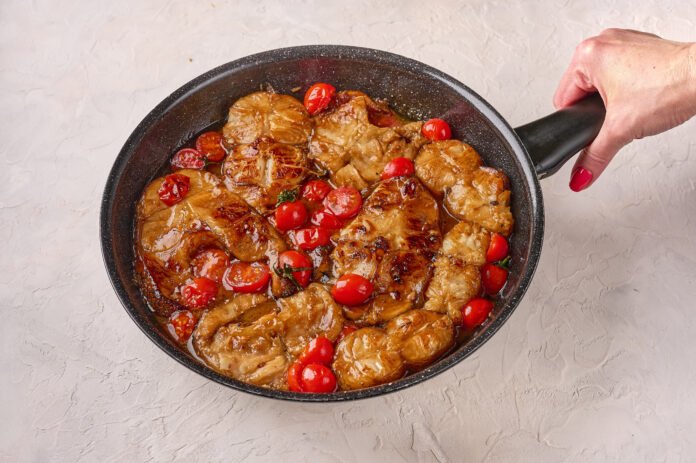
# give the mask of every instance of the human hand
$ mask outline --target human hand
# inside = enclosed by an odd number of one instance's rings
[[[606,106],[606,115],[604,123],[597,137],[579,156],[572,171],[570,187],[573,191],[580,191],[588,187],[599,177],[616,153],[624,146],[633,140],[660,133],[683,123],[696,114],[696,43],[684,43],[665,40],[655,35],[631,30],[607,29],[597,36],[584,40],[576,49],[570,65],[562,77],[554,97],[554,105],[558,108],[566,107],[593,92],[599,92]]]

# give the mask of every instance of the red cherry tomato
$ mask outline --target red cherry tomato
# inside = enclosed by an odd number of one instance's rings
[[[490,263],[486,263],[481,268],[482,284],[487,294],[491,295],[495,295],[502,289],[506,282],[508,277],[508,270],[499,266]]]
[[[310,219],[310,223],[316,226],[330,230],[335,230],[339,229],[343,227],[343,222],[334,215],[333,213],[326,209],[322,209],[312,212]]]
[[[333,359],[334,351],[333,343],[325,336],[319,336],[308,343],[298,360],[304,364],[316,363],[324,365],[329,365]]]
[[[292,277],[300,286],[305,287],[309,284],[312,273],[312,261],[306,255],[294,250],[290,250],[281,253],[278,259],[278,268],[281,273],[289,272]],[[296,269],[305,269],[303,270],[294,270]]]
[[[337,344],[341,342],[345,337],[354,332],[358,329],[355,325],[346,324],[342,329],[338,337],[336,342]]]
[[[493,233],[491,236],[489,246],[487,250],[486,257],[487,262],[494,262],[502,260],[508,255],[509,249],[509,245],[507,239],[499,233]]]
[[[173,167],[184,169],[203,169],[206,164],[204,156],[201,152],[191,148],[184,148],[175,153],[170,162]]]
[[[223,283],[225,288],[239,293],[250,293],[263,292],[270,279],[270,272],[267,264],[259,263],[235,262],[229,266],[223,277]]]
[[[305,184],[302,190],[302,197],[307,200],[313,202],[321,202],[333,188],[326,182],[322,180],[312,180]]]
[[[354,274],[345,274],[338,279],[331,291],[332,296],[338,303],[349,306],[353,306],[362,304],[368,300],[374,290],[372,283],[367,279],[360,275]]]
[[[173,312],[170,316],[168,324],[171,332],[172,332],[178,342],[186,342],[191,335],[195,327],[196,323],[194,315],[188,310],[181,310]]]
[[[421,131],[424,136],[432,141],[447,140],[451,138],[451,129],[448,123],[441,119],[436,118],[426,121],[423,125]]]
[[[289,367],[287,374],[287,381],[289,390],[295,392],[303,392],[301,380],[302,371],[305,365],[297,361]]]
[[[171,174],[166,176],[159,189],[158,192],[160,200],[168,206],[171,206],[180,202],[188,193],[190,186],[190,178],[181,174]]]
[[[308,89],[304,97],[304,105],[311,116],[324,110],[328,107],[336,93],[336,89],[332,85],[325,83],[316,83]]]
[[[336,388],[336,379],[334,373],[327,367],[323,365],[315,363],[310,363],[303,368],[301,376],[301,384],[304,392],[317,393],[328,393],[333,392]]]
[[[200,277],[204,277],[214,281],[219,284],[230,262],[229,258],[225,252],[220,249],[214,248],[212,249],[207,249],[200,252],[192,259],[191,264],[195,276]]]
[[[282,231],[286,231],[300,228],[306,223],[308,216],[307,210],[303,203],[299,201],[282,202],[277,208],[275,212],[275,216],[276,228]]]
[[[222,137],[220,133],[214,131],[210,131],[199,135],[196,141],[196,149],[211,162],[218,162],[225,158],[226,152],[222,145]]]
[[[362,197],[359,191],[353,187],[349,186],[344,186],[332,190],[325,198],[324,203],[325,207],[339,219],[346,219],[351,218],[357,215],[362,205]]]
[[[415,171],[414,164],[410,159],[403,157],[397,157],[388,162],[385,166],[383,171],[381,175],[381,179],[384,180],[389,178],[413,175]]]
[[[294,242],[300,249],[309,250],[314,249],[320,246],[325,246],[330,244],[331,231],[323,228],[314,227],[297,230],[294,235]]]
[[[475,328],[483,323],[493,309],[493,303],[487,299],[481,298],[475,298],[470,301],[462,308],[463,326],[467,329],[471,329]]]
[[[201,308],[206,306],[210,303],[217,293],[217,284],[213,281],[204,277],[195,278],[191,283],[186,284],[181,290],[182,299],[185,306],[192,309]]]

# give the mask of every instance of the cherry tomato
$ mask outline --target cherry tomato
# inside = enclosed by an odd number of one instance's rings
[[[308,216],[307,210],[303,203],[299,201],[288,201],[280,204],[275,211],[275,216],[276,228],[282,231],[286,231],[300,228],[306,223]]]
[[[353,306],[362,304],[368,300],[374,290],[372,283],[367,279],[360,275],[354,274],[345,274],[338,279],[331,291],[332,296],[338,303],[349,306]]]
[[[509,249],[509,245],[507,239],[499,233],[493,233],[491,236],[489,246],[487,250],[486,257],[487,262],[494,262],[499,261],[503,259],[508,255]]]
[[[289,390],[295,392],[303,392],[301,381],[302,370],[304,369],[304,364],[296,360],[289,368],[287,374],[287,381]]]
[[[302,189],[302,197],[307,200],[313,202],[321,202],[333,188],[326,182],[322,180],[312,180],[306,183]]]
[[[304,364],[316,363],[324,365],[329,365],[333,359],[334,351],[333,343],[325,336],[319,336],[308,343],[298,360]]]
[[[397,157],[388,162],[385,166],[383,171],[381,175],[381,179],[383,180],[394,177],[409,176],[414,174],[415,170],[413,161],[407,158],[403,157]]]
[[[354,332],[358,329],[355,325],[346,324],[342,329],[338,337],[336,342],[337,344],[341,342],[345,337]]]
[[[216,248],[212,249],[207,249],[200,252],[192,259],[191,264],[195,276],[200,277],[204,277],[214,281],[219,284],[230,262],[229,258],[223,250]]]
[[[189,148],[184,148],[175,153],[170,162],[173,167],[184,169],[203,169],[206,164],[203,154],[195,149]]]
[[[166,176],[159,189],[158,192],[160,200],[168,206],[171,206],[180,202],[187,194],[190,188],[190,178],[181,174],[171,174]]]
[[[311,116],[326,109],[335,95],[336,91],[335,87],[326,83],[316,83],[308,89],[304,97],[304,105]]]
[[[181,290],[182,299],[185,306],[192,309],[201,308],[207,306],[215,296],[217,293],[217,284],[213,281],[204,277],[195,278],[191,283],[186,284]]]
[[[362,205],[362,197],[359,191],[353,187],[349,186],[343,186],[335,189],[328,193],[324,201],[324,206],[339,219],[346,219],[351,218],[357,215]]]
[[[297,230],[294,235],[294,242],[300,249],[309,250],[314,249],[320,246],[324,246],[330,244],[331,231],[323,228],[314,227]]]
[[[228,289],[240,293],[250,293],[263,292],[270,279],[270,272],[268,266],[263,263],[259,263],[235,262],[229,266],[223,277],[223,285]]]
[[[481,268],[482,284],[487,294],[491,295],[495,295],[502,289],[506,282],[508,277],[508,270],[499,266],[490,263],[486,263]]]
[[[169,323],[170,331],[173,331],[175,337],[178,342],[186,342],[191,335],[195,327],[196,321],[194,315],[188,310],[180,310],[172,313],[169,318]]]
[[[210,131],[199,135],[196,141],[196,149],[211,162],[218,162],[225,158],[226,152],[222,145],[222,137],[220,133],[214,131]]]
[[[471,329],[475,328],[483,323],[493,309],[493,303],[487,299],[481,298],[475,298],[470,301],[462,308],[463,324],[466,329]]]
[[[310,363],[302,369],[301,380],[302,389],[304,392],[317,393],[328,393],[333,392],[336,388],[336,379],[334,373],[327,367],[323,365],[315,363]]]
[[[310,223],[316,226],[330,230],[336,230],[342,228],[343,222],[339,219],[331,212],[325,208],[314,211],[311,215],[310,219]]]
[[[424,136],[432,141],[447,140],[451,138],[451,129],[448,123],[441,119],[436,118],[426,121],[423,125],[421,131]]]
[[[306,255],[294,250],[290,250],[281,253],[278,259],[278,272],[282,274],[285,277],[292,277],[301,287],[305,287],[309,284],[312,274],[312,261]],[[305,269],[303,270],[295,270],[297,269]]]

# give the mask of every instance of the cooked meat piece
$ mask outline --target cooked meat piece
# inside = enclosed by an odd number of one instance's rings
[[[277,318],[285,324],[285,333],[283,337],[287,350],[292,356],[297,357],[311,340],[320,335],[326,336],[332,341],[336,340],[342,329],[344,320],[340,306],[335,302],[330,294],[322,284],[312,283],[304,290],[299,292],[292,296],[278,300],[280,311]]]
[[[494,168],[482,167],[475,171],[470,184],[460,183],[453,185],[446,195],[445,204],[449,211],[458,218],[476,223],[494,232],[500,233],[506,236],[511,233],[513,225],[513,218],[509,206],[511,193],[508,187],[508,180],[504,173]]]
[[[225,185],[232,191],[240,196],[249,204],[262,213],[267,213],[275,206],[279,193],[285,190],[290,190],[298,187],[307,175],[308,165],[306,156],[302,150],[295,146],[277,143],[264,139],[260,139],[249,145],[237,145],[232,149],[223,166],[223,170],[225,177]]]
[[[332,366],[337,378],[340,388],[345,390],[362,388],[374,386],[396,380],[404,374],[404,367],[402,359],[395,347],[390,345],[390,340],[385,331],[379,328],[362,328],[346,336],[338,345]]]
[[[425,310],[417,309],[405,313],[391,320],[385,328],[394,345],[398,346],[401,357],[407,367],[417,367],[429,364],[446,352],[454,343],[454,327],[452,321],[448,316]]]
[[[160,200],[158,191],[165,177],[161,177],[154,180],[147,186],[137,206],[137,214],[139,218],[146,219],[158,212],[170,208],[165,203]],[[185,169],[177,171],[177,173],[189,177],[190,181],[188,196],[194,195],[216,186],[220,183],[219,178],[212,174],[207,172],[196,170]]]
[[[267,92],[256,92],[241,98],[235,102],[229,110],[227,122],[223,128],[223,134],[228,144],[250,144],[259,138],[264,137],[270,138],[280,143],[291,144],[299,144],[306,143],[312,131],[312,122],[306,110],[301,102],[291,96]]]
[[[415,163],[415,169],[417,177],[433,192],[441,196],[446,189],[458,182],[469,183],[473,177],[473,172],[482,165],[482,160],[476,151],[469,145],[458,140],[447,140],[434,142],[423,147],[416,158]]]
[[[332,177],[332,181],[339,186],[352,186],[358,190],[363,190],[369,186],[367,182],[362,178],[356,169],[352,164],[347,164],[339,169]]]
[[[486,261],[486,254],[490,240],[490,232],[476,224],[465,221],[462,221],[455,225],[444,237],[441,250],[441,254],[455,256],[467,264],[478,266],[483,265]]]
[[[363,306],[346,309],[346,315],[363,323],[377,323],[388,320],[418,304],[431,273],[432,261],[441,243],[441,236],[438,225],[438,205],[416,178],[392,178],[379,183],[370,196],[365,200],[362,210],[355,219],[340,232],[332,257],[334,261],[334,275],[338,276],[348,273],[359,274],[373,281],[375,299]]]

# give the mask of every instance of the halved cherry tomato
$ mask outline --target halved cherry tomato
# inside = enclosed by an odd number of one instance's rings
[[[327,367],[323,365],[315,363],[310,363],[302,369],[301,380],[302,389],[304,392],[317,393],[328,393],[333,392],[336,388],[336,379],[334,373]]]
[[[324,110],[328,107],[336,93],[336,89],[332,85],[325,83],[316,83],[308,89],[304,97],[304,105],[311,116]]]
[[[289,250],[280,254],[278,260],[278,266],[276,272],[287,278],[291,278],[295,281],[302,287],[306,287],[310,281],[312,273],[312,261],[306,255],[294,250]]]
[[[481,268],[482,284],[487,294],[491,295],[495,295],[502,289],[506,282],[508,277],[508,270],[506,269],[491,263],[486,263]]]
[[[253,263],[241,262],[235,262],[229,266],[223,277],[223,285],[228,289],[240,293],[254,293],[263,291],[270,280],[270,271],[266,264],[257,262]]]
[[[287,381],[289,390],[295,392],[303,392],[301,381],[302,369],[303,371],[305,365],[296,360],[289,368],[287,374]]]
[[[397,157],[388,162],[385,166],[383,171],[381,175],[381,179],[383,180],[394,177],[409,176],[414,174],[415,170],[413,161],[407,158],[403,157]]]
[[[421,131],[424,136],[432,141],[447,140],[451,138],[451,129],[449,125],[446,121],[437,118],[433,118],[425,122],[422,127]]]
[[[507,239],[502,235],[498,233],[493,233],[491,236],[489,246],[486,253],[486,260],[489,262],[494,262],[499,261],[503,259],[508,255],[509,249],[509,245]]]
[[[294,242],[300,249],[309,250],[314,249],[320,246],[324,246],[330,244],[331,231],[324,228],[313,227],[297,230],[294,235]]]
[[[332,296],[338,303],[349,306],[353,306],[362,304],[368,300],[374,290],[372,283],[367,279],[360,275],[354,274],[345,274],[337,280],[331,291]]]
[[[336,342],[337,344],[341,342],[345,337],[354,332],[358,330],[357,326],[349,324],[346,324],[342,329],[338,337]]]
[[[230,262],[229,258],[223,250],[216,248],[202,250],[192,259],[191,264],[195,276],[200,277],[204,277],[214,281],[219,284]]]
[[[313,202],[321,202],[333,188],[326,182],[322,180],[312,180],[307,182],[302,189],[302,197],[307,200]]]
[[[333,359],[334,351],[333,343],[325,336],[318,336],[309,342],[300,356],[298,360],[304,364],[317,363],[325,365],[329,365]]]
[[[362,197],[359,191],[353,187],[349,186],[343,186],[335,189],[328,193],[324,201],[325,207],[335,215],[338,219],[346,219],[351,218],[357,215],[362,205]]]
[[[466,329],[471,329],[475,328],[483,323],[493,309],[493,303],[489,300],[482,298],[475,298],[468,302],[462,309],[463,324]]]
[[[308,216],[307,210],[304,204],[299,201],[288,201],[280,204],[275,211],[275,216],[276,228],[282,231],[286,231],[300,228],[306,223]]]
[[[191,283],[186,284],[181,290],[182,299],[185,306],[192,309],[201,308],[207,306],[215,296],[217,293],[217,284],[213,281],[204,277],[195,278]]]
[[[178,342],[186,342],[191,335],[196,325],[196,319],[190,310],[180,310],[172,313],[169,318],[170,333],[172,330],[175,337]]]
[[[220,133],[214,131],[210,131],[199,135],[196,141],[196,149],[210,161],[215,162],[221,161],[225,157],[226,152],[222,145],[222,137]]]
[[[175,153],[170,162],[173,167],[184,169],[203,169],[206,164],[204,155],[195,149],[189,148],[184,148]]]
[[[188,193],[190,186],[190,178],[181,174],[171,174],[166,176],[159,189],[158,192],[160,200],[168,206],[171,206],[180,202]]]
[[[311,215],[310,219],[310,223],[316,226],[330,230],[336,230],[342,228],[343,222],[339,219],[331,212],[325,208],[314,211]]]

